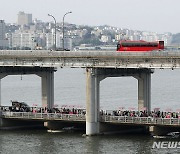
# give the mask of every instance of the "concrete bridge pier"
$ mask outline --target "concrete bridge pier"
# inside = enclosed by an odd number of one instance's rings
[[[36,74],[41,77],[42,94],[42,105],[43,107],[52,108],[54,107],[54,72],[53,70],[51,71],[52,70],[44,72],[43,72]]]
[[[147,109],[145,110],[150,111],[151,111],[151,75],[152,71],[150,68],[149,70],[145,70],[138,74],[135,75],[137,76],[133,76],[138,80],[138,109],[139,111]]]
[[[100,117],[99,113],[100,107],[100,100],[99,96],[100,91],[99,86],[100,86],[100,82],[103,78],[103,77],[98,75],[98,69],[91,68],[87,68],[86,71],[86,135],[95,135],[100,133]]]
[[[99,120],[100,118],[99,113],[100,107],[99,109],[100,104],[100,100],[99,96],[100,90],[100,81],[108,77],[114,77],[131,76],[135,77],[138,81],[138,110],[142,110],[146,109],[148,111],[152,110],[151,109],[151,73],[153,73],[154,72],[150,69],[111,69],[91,68],[87,68],[86,71],[86,122],[86,135],[92,135],[99,134],[100,132],[100,125]]]
[[[6,76],[8,75],[5,73],[1,73],[0,76],[0,107],[2,105],[1,100],[2,102],[1,97],[1,79],[5,77]]]

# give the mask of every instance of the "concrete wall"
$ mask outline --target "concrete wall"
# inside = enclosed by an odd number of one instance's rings
[[[44,122],[44,127],[51,130],[61,130],[65,128],[73,128],[75,130],[80,130],[85,131],[86,128],[85,121],[83,122],[75,122],[61,121],[51,121],[49,122]]]
[[[159,136],[163,135],[167,135],[167,133],[174,132],[180,132],[180,127],[168,126],[150,126],[149,129],[149,133],[150,131],[151,135]]]
[[[136,132],[144,133],[148,133],[148,127],[146,126],[135,126],[118,124],[106,123],[100,123],[100,133],[98,134],[103,134],[120,133],[138,133]],[[54,130],[61,130],[65,128],[71,128],[71,127],[75,130],[82,130],[84,133],[86,129],[86,125],[85,121],[83,122],[76,122],[60,121],[52,121],[50,122],[45,122],[44,125],[47,129]]]
[[[0,118],[0,129],[13,129],[28,128],[32,128],[30,129],[34,128],[35,129],[40,128],[44,128],[44,124],[43,126],[44,123],[41,121],[28,121],[11,119],[6,119]]]

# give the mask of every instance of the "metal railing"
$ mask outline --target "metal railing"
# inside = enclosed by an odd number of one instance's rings
[[[0,112],[0,117],[4,118],[17,119],[41,120],[46,121],[55,120],[74,121],[85,121],[86,119],[86,115],[82,114],[71,114],[53,113],[41,113],[23,112],[11,112],[7,111],[9,112]],[[116,123],[127,124],[146,125],[165,125],[170,126],[168,125],[175,126],[180,126],[180,119],[176,118],[162,118],[144,117],[139,117],[121,116],[115,116],[105,115],[101,115],[100,118],[100,122]]]
[[[2,112],[1,115],[2,118],[8,118],[25,119],[30,119],[34,120],[32,119],[41,120],[58,120],[75,121],[85,121],[85,115],[81,114],[70,114],[54,113],[41,113],[25,112]]]
[[[167,125],[180,126],[180,119],[176,118],[161,118],[145,117],[137,117],[121,116],[108,116],[105,115],[101,116],[101,122],[106,122],[119,123],[134,124],[151,125]]]

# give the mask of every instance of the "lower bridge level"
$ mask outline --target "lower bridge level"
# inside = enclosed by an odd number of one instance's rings
[[[160,126],[173,126],[180,127],[180,118],[161,118],[145,117],[141,117],[123,116],[119,116],[105,115],[101,115],[100,117],[100,121],[98,122],[111,123],[123,124],[136,125]],[[86,120],[86,115],[84,114],[70,114],[52,113],[41,113],[23,112],[2,112],[1,115],[2,118],[6,119],[10,119],[29,120],[34,120],[46,122],[51,121],[66,121],[73,122],[71,121],[85,122]]]
[[[37,124],[41,124],[49,129],[55,130],[57,129],[68,128],[66,127],[77,129],[82,128],[80,129],[85,129],[86,118],[86,114],[73,114],[51,113],[43,113],[21,112],[11,112],[7,111],[5,112],[1,112],[1,115],[0,128],[4,129],[2,128],[9,126],[9,127],[14,126],[14,125],[16,121],[18,125],[24,124],[28,126],[35,126],[31,123]],[[160,135],[173,131],[180,131],[180,118],[164,118],[144,117],[140,117],[122,116],[104,115],[100,115],[100,121],[99,119],[100,129],[100,133],[108,132],[113,131],[111,132],[117,131],[115,132],[127,130],[129,129],[130,131],[139,129],[149,131],[153,133],[154,134]],[[9,124],[7,126],[7,124],[9,120]]]

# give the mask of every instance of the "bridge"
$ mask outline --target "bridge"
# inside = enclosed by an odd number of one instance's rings
[[[104,79],[108,77],[114,77],[131,76],[137,79],[138,83],[138,110],[146,109],[147,111],[151,111],[151,74],[154,73],[154,69],[172,69],[180,68],[180,52],[169,51],[160,51],[144,52],[140,53],[134,52],[129,53],[127,52],[105,51],[58,51],[36,50],[24,51],[2,50],[0,53],[0,80],[8,75],[25,74],[35,74],[41,77],[42,84],[42,106],[45,107],[52,108],[54,105],[54,73],[57,68],[69,67],[72,68],[86,68],[86,135],[92,135],[100,133],[99,125],[102,119],[99,115],[100,97],[99,99],[100,86],[100,82]],[[149,122],[149,119],[144,120]],[[137,121],[133,119],[132,122]],[[109,118],[112,119],[117,119],[115,118]],[[166,125],[165,123],[162,125]],[[1,106],[1,100],[0,103]]]

